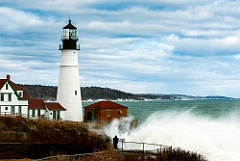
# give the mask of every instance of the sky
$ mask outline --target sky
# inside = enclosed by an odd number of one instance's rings
[[[0,0],[0,17],[1,21],[0,38],[0,78],[5,78],[7,74],[11,75],[11,80],[16,83],[25,84],[36,84],[54,86],[58,85],[59,68],[61,52],[59,46],[64,26],[68,24],[69,17],[77,28],[78,35],[81,48],[79,52],[79,61],[80,83],[83,88],[93,86],[110,88],[132,93],[171,94],[183,94],[199,96],[220,95],[240,98],[240,1],[234,0],[179,0],[175,1],[163,0],[71,0]]]

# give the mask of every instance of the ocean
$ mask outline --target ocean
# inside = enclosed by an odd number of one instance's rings
[[[160,144],[168,145],[174,148],[180,148],[188,151],[196,152],[206,157],[210,161],[240,161],[240,100],[236,99],[207,99],[203,100],[145,100],[137,101],[133,100],[123,101],[116,101],[116,102],[129,107],[128,112],[128,120],[138,119],[138,125],[135,129],[130,129],[128,124],[125,124],[126,128],[123,130],[119,130],[120,121],[115,120],[106,127],[105,128],[105,133],[111,138],[116,135],[120,138],[126,141],[141,142]],[[83,106],[93,103],[94,102],[83,102]]]

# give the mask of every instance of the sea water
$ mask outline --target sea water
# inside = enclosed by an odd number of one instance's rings
[[[125,128],[119,130],[119,125],[122,120],[113,120],[105,129],[105,133],[111,138],[116,135],[127,142],[140,142],[162,144],[173,146],[173,148],[180,148],[189,151],[196,152],[206,157],[210,161],[240,161],[240,100],[234,99],[229,99],[221,100],[219,99],[207,100],[160,100],[138,101],[118,101],[116,102],[129,107],[128,112],[129,117],[125,119],[125,122],[130,122],[127,120],[137,119],[139,123],[136,128],[131,129],[129,124],[124,124]]]

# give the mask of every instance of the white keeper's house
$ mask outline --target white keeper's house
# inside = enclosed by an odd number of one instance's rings
[[[0,79],[0,112],[1,116],[18,116],[27,117],[35,119],[44,119],[57,120],[61,120],[66,110],[63,106],[57,102],[45,102],[41,99],[31,98],[28,95],[21,86],[11,81],[10,76],[11,75],[7,75],[6,79]]]

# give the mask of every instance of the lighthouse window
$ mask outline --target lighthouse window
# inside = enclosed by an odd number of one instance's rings
[[[75,95],[77,95],[77,90],[75,90]]]
[[[74,53],[75,55],[75,52]]]

